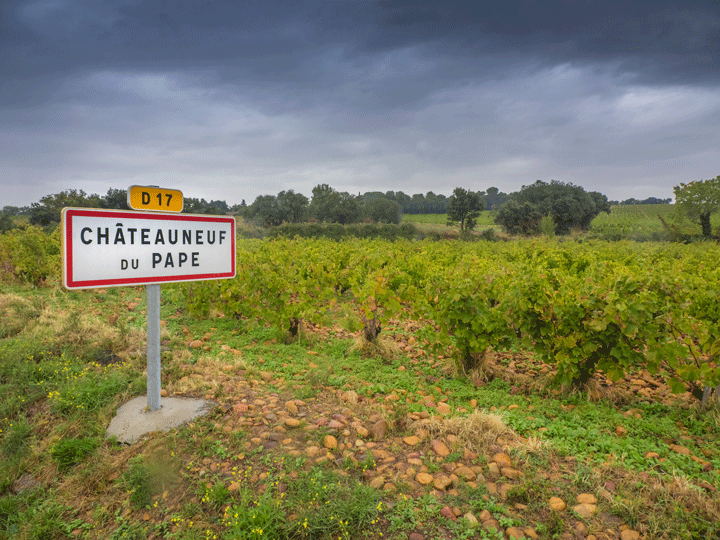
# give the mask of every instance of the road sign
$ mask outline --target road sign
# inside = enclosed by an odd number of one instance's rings
[[[177,212],[182,212],[184,203],[182,191],[156,187],[152,186],[142,186],[132,185],[127,192],[127,204],[132,209],[150,211]]]
[[[65,208],[62,213],[63,283],[67,289],[156,284],[173,282],[233,278],[236,271],[235,248],[235,221],[233,217],[201,215],[145,213],[130,211],[81,208]]]

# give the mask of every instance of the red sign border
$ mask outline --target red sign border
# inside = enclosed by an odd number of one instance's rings
[[[97,288],[103,287],[134,286],[154,284],[234,278],[236,274],[236,229],[234,217],[211,215],[149,212],[118,210],[110,210],[86,208],[64,208],[62,212],[61,226],[62,230],[62,257],[63,285],[68,289]],[[72,277],[73,273],[72,258],[72,218],[84,216],[112,218],[137,219],[191,222],[219,222],[231,224],[232,271],[224,273],[190,274],[171,276],[145,277],[135,278],[74,281]]]

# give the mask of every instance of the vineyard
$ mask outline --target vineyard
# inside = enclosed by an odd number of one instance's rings
[[[720,271],[715,263],[720,252],[716,246],[667,245],[648,249],[629,244],[528,241],[498,244],[426,243],[367,241],[345,242],[295,240],[245,243],[238,248],[238,280],[187,284],[184,293],[192,310],[199,313],[214,309],[247,323],[272,325],[295,336],[303,323],[321,325],[338,316],[350,331],[360,330],[368,344],[374,344],[382,328],[395,318],[416,321],[423,327],[422,337],[430,348],[452,350],[461,373],[469,373],[487,350],[504,351],[519,347],[533,351],[538,358],[556,370],[555,381],[558,385],[584,387],[598,369],[615,381],[639,370],[661,375],[674,392],[691,392],[706,404],[718,395],[712,389],[720,384],[720,369],[713,360],[720,350],[720,304],[718,294]]]
[[[536,537],[544,540],[713,539],[718,537],[720,474],[719,420],[720,248],[715,244],[605,242],[586,237],[518,239],[511,242],[347,239],[245,239],[238,242],[236,279],[162,285],[162,390],[172,397],[202,397],[216,404],[211,414],[170,432],[158,432],[130,446],[107,437],[104,430],[120,405],[145,392],[145,293],[140,286],[68,292],[59,286],[59,236],[30,227],[0,235],[0,540],[78,539],[141,540],[281,539],[504,540]]]
[[[608,240],[632,239],[644,241],[653,240],[663,240],[669,238],[669,232],[662,223],[661,219],[670,224],[674,224],[677,217],[674,205],[664,204],[646,205],[617,205],[612,207],[610,214],[601,213],[593,221],[591,228],[592,232],[599,237]],[[692,227],[688,222],[682,222],[681,230],[691,233]]]

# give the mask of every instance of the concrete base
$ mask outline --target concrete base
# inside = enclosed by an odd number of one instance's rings
[[[147,405],[147,396],[141,396],[131,400],[120,407],[106,431],[106,437],[115,436],[120,442],[132,444],[136,442],[145,434],[156,431],[168,431],[205,414],[212,410],[215,403],[199,399],[162,397],[160,410],[149,411]]]

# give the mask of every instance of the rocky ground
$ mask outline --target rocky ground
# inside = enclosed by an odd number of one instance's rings
[[[390,394],[380,402],[362,398],[355,392],[330,389],[323,395],[302,399],[293,398],[291,394],[264,390],[268,387],[283,389],[285,381],[276,378],[272,372],[262,371],[252,374],[227,363],[218,378],[226,396],[214,420],[214,429],[229,434],[243,432],[246,436],[237,456],[223,460],[206,459],[194,468],[201,475],[205,470],[228,477],[230,491],[238,489],[239,483],[233,479],[233,474],[243,462],[246,453],[262,445],[264,452],[276,452],[295,457],[303,456],[311,463],[334,462],[340,470],[350,462],[364,469],[363,476],[370,485],[385,492],[390,505],[395,497],[408,496],[417,497],[430,493],[452,502],[442,507],[438,513],[452,520],[464,518],[487,529],[503,530],[507,538],[540,538],[534,525],[548,520],[551,513],[562,517],[565,530],[556,537],[564,539],[637,539],[640,534],[614,516],[600,511],[597,495],[593,493],[558,492],[544,501],[533,501],[532,511],[529,502],[512,502],[511,490],[525,481],[523,459],[510,457],[524,454],[533,443],[515,435],[502,425],[497,418],[468,410],[459,411],[467,421],[454,421],[453,412],[446,403],[426,403],[434,408],[435,414],[425,411],[406,415],[388,423],[386,404],[400,399],[399,394]],[[504,509],[498,516],[485,509],[476,515],[460,504],[460,483],[472,489],[484,485],[487,489],[487,497],[501,501]],[[559,485],[575,467],[574,459],[553,460],[552,468],[537,474]],[[500,517],[515,517],[528,525],[524,527],[502,527]],[[427,539],[423,527],[408,533],[411,540]],[[262,482],[263,468],[258,468],[246,481]],[[485,422],[485,434],[479,435],[472,425],[473,418],[478,422]]]

